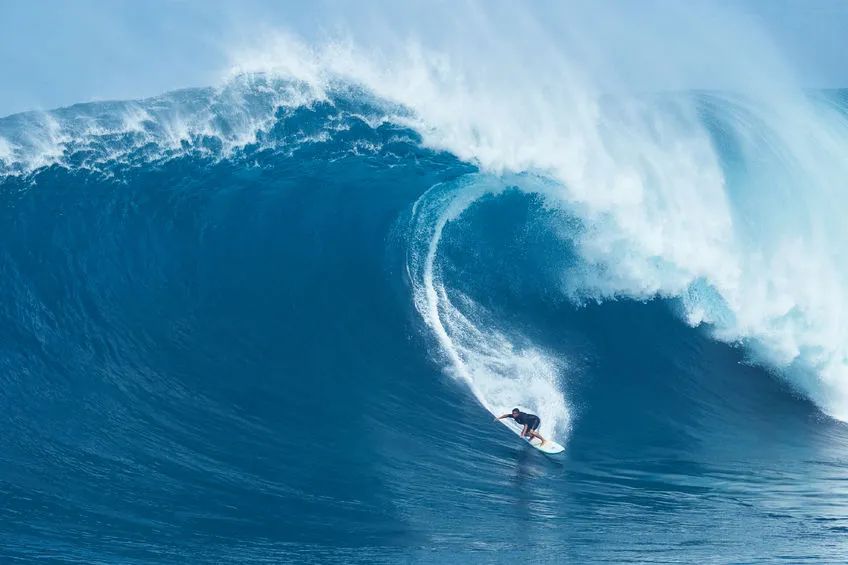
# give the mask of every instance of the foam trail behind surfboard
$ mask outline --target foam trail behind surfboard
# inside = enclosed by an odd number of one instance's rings
[[[518,405],[527,407],[542,416],[541,434],[550,438],[568,431],[570,423],[570,411],[558,384],[563,364],[536,347],[518,347],[503,331],[487,326],[485,313],[471,298],[446,288],[442,281],[438,260],[439,244],[449,223],[460,219],[463,213],[482,196],[501,193],[508,185],[490,177],[473,176],[471,181],[465,180],[456,185],[445,184],[435,186],[417,201],[413,210],[411,250],[408,267],[413,288],[415,305],[437,340],[451,375],[467,384],[480,403],[493,414],[499,415]]]

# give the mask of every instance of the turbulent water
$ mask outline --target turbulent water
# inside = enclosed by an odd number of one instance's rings
[[[848,556],[848,427],[848,266],[844,226],[848,131],[844,92],[810,92],[774,99],[707,91],[615,96],[576,91],[558,95],[565,113],[462,99],[433,74],[380,89],[384,77],[335,68],[316,74],[247,73],[234,76],[223,87],[179,91],[140,101],[87,104],[0,119],[0,379],[0,494],[0,554],[5,560],[83,562],[391,562],[546,561],[837,562]],[[540,414],[543,432],[566,446],[565,455],[552,459],[526,446],[491,418],[515,405]],[[438,85],[442,103],[426,102]]]

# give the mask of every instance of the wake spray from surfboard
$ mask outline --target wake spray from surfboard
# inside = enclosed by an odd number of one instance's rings
[[[469,297],[444,285],[439,260],[439,247],[448,224],[460,220],[464,212],[482,197],[501,193],[509,186],[497,178],[472,175],[455,182],[436,185],[420,197],[414,206],[410,226],[411,243],[407,267],[412,286],[415,306],[437,340],[449,375],[466,383],[481,405],[494,414],[501,414],[517,405],[542,416],[542,435],[563,438],[570,428],[571,415],[563,393],[558,384],[565,364],[535,347],[517,344],[517,336],[492,327],[485,311]]]

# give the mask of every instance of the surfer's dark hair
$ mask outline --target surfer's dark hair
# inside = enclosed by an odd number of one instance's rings
[[[519,412],[521,411],[517,408],[514,408],[513,407],[512,412]]]

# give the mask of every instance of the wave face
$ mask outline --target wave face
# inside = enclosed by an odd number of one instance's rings
[[[348,57],[334,57],[335,65],[303,73],[237,75],[221,88],[186,90],[140,101],[88,104],[0,119],[0,261],[5,289],[0,300],[2,401],[0,554],[8,559],[62,558],[85,562],[357,562],[508,560],[838,561],[844,558],[848,519],[842,476],[848,453],[848,325],[840,184],[846,177],[846,94],[833,91],[774,101],[710,92],[612,97],[570,91],[568,117],[507,113],[508,106],[459,104],[447,86],[439,108],[426,97],[443,75],[427,73],[406,90]],[[526,447],[490,418],[517,405],[542,415],[542,431],[567,446],[564,458],[553,461]]]

